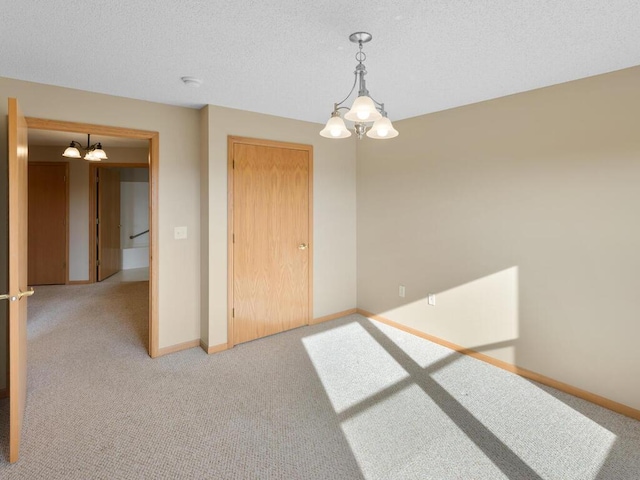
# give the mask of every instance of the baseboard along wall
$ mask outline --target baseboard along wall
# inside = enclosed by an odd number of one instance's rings
[[[201,339],[200,343],[200,347],[208,354],[212,354],[217,353],[224,351],[228,349],[228,344],[226,343],[221,344],[217,345],[209,346],[203,341]]]
[[[313,319],[309,322],[309,325],[313,325],[324,322],[329,321],[349,315],[357,312],[357,308],[353,308],[347,310],[324,316]]]
[[[194,340],[158,349],[157,354],[155,358],[165,355],[196,347],[200,346],[200,339],[196,339],[198,340]]]
[[[356,313],[357,309],[353,308],[347,310],[324,316],[316,318],[310,320],[309,325],[314,325],[320,323],[325,322],[346,316],[352,314]],[[208,354],[212,354],[217,353],[224,351],[228,349],[228,344],[226,343],[221,344],[217,345],[209,346],[203,341],[201,339],[200,343],[200,347]]]
[[[312,319],[309,324],[313,325],[333,320],[356,313],[433,342],[462,354],[467,355],[502,369],[561,391],[637,420],[640,420],[640,410],[628,406],[593,393],[540,374],[494,358],[487,355],[431,335],[388,319],[380,315],[358,308],[354,308]],[[159,349],[157,357],[200,346],[208,354],[218,353],[228,349],[227,343],[209,346],[203,340],[194,340]],[[7,396],[6,390],[0,390],[0,399]]]
[[[380,315],[358,308],[354,308],[310,320],[309,325],[313,325],[333,320],[356,313],[443,346],[462,354],[467,355],[507,371],[556,389],[629,417],[640,421],[640,410],[628,406],[593,393],[540,374],[497,359],[471,349],[464,347],[390,320]],[[194,340],[158,349],[157,357],[200,346],[208,354],[218,353],[228,349],[227,343],[209,346],[203,340]],[[0,398],[8,397],[8,392],[0,389]]]
[[[543,375],[491,357],[476,351],[461,346],[403,325],[376,314],[361,309],[357,309],[357,313],[364,316],[433,342],[446,347],[462,354],[468,355],[502,369],[518,375],[564,392],[634,419],[640,420],[640,410],[628,406],[568,384],[559,381]]]

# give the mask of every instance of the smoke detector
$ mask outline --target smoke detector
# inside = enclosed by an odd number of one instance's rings
[[[198,88],[203,82],[202,80],[196,77],[190,76],[183,76],[185,77],[181,77],[181,79],[185,85],[194,88]]]

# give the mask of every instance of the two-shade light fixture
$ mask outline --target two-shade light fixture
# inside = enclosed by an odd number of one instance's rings
[[[376,101],[371,97],[366,87],[365,76],[367,72],[364,63],[367,55],[362,51],[364,43],[371,41],[372,35],[366,32],[355,32],[348,37],[350,41],[359,45],[359,50],[354,57],[359,62],[356,66],[354,84],[348,95],[340,102],[334,104],[333,112],[324,129],[319,132],[321,136],[334,139],[350,137],[352,133],[347,128],[340,114],[341,109],[349,110],[344,116],[345,120],[354,121],[354,130],[358,138],[362,139],[365,134],[370,138],[377,139],[387,139],[395,137],[399,134],[388,118],[383,104]],[[358,85],[358,96],[350,109],[342,106],[351,96]]]
[[[82,158],[89,161],[100,161],[108,158],[102,147],[101,143],[91,144],[90,139],[90,134],[87,135],[87,146],[83,147],[79,142],[72,141],[61,156],[68,158]],[[84,157],[80,154],[80,148],[85,152]]]

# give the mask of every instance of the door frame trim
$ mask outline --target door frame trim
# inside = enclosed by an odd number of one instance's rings
[[[153,358],[158,357],[159,345],[159,251],[159,201],[159,132],[154,131],[90,124],[86,123],[62,121],[30,117],[26,117],[27,126],[31,129],[50,130],[68,132],[84,132],[96,135],[100,135],[148,140],[149,144],[149,214],[150,244],[149,313],[149,332],[148,353]]]
[[[227,189],[228,199],[227,204],[228,208],[227,247],[228,252],[227,261],[227,289],[228,293],[227,304],[227,348],[233,348],[235,344],[234,339],[234,325],[232,313],[234,302],[234,291],[233,287],[234,271],[233,267],[234,253],[233,231],[234,219],[234,176],[233,159],[234,145],[239,144],[283,148],[294,150],[303,150],[308,152],[309,158],[308,183],[308,220],[309,242],[308,295],[308,317],[305,325],[310,325],[313,318],[313,265],[314,247],[313,224],[313,146],[311,145],[285,142],[229,135],[227,139],[228,166],[227,164],[228,178]]]
[[[35,165],[55,166],[60,165],[65,165],[65,171],[65,228],[65,281],[64,285],[69,285],[70,283],[69,277],[70,273],[69,265],[70,249],[69,243],[70,241],[70,170],[69,161],[64,160],[58,162],[54,161],[34,162],[28,162],[28,166]]]

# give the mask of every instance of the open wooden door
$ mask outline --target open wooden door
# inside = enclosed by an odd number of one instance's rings
[[[97,279],[101,281],[113,275],[121,270],[122,255],[121,248],[120,223],[120,173],[118,168],[97,168],[98,180],[98,199],[97,203],[98,219],[98,241],[97,254],[98,264],[97,268],[98,272]]]
[[[28,129],[26,121],[20,110],[16,99],[9,98],[8,125],[9,215],[9,384],[10,406],[10,436],[9,461],[13,462],[18,461],[23,420],[26,405],[27,381],[27,298],[34,292],[27,289],[28,227],[28,154],[27,135]]]

